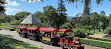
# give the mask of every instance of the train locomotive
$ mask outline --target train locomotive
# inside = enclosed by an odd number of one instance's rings
[[[84,49],[84,45],[82,44],[80,44],[82,43],[78,41],[80,40],[78,37],[78,40],[75,40],[74,37],[67,35],[67,33],[69,33],[73,32],[73,30],[67,29],[61,29],[47,28],[42,28],[32,27],[28,27],[20,26],[18,27],[19,29],[19,33],[20,37],[27,38],[32,39],[30,40],[35,40],[39,41],[43,43],[45,43],[49,45],[52,44],[52,46],[55,45],[55,46],[59,44],[61,44],[59,45],[63,48],[61,49]],[[63,34],[59,36],[56,34],[60,33],[61,31]]]

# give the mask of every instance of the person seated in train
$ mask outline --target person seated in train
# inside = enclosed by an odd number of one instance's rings
[[[46,32],[45,31],[44,36],[48,36],[48,32]]]
[[[27,33],[28,32],[25,28],[23,31],[23,33]]]
[[[54,38],[58,37],[57,34],[57,32],[54,33],[53,31],[52,36]]]

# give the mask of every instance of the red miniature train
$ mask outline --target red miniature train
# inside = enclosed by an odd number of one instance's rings
[[[84,45],[79,42],[79,37],[78,40],[75,40],[74,37],[72,37],[68,35],[65,34],[72,32],[73,32],[73,30],[67,29],[61,29],[47,28],[43,28],[31,27],[27,27],[21,26],[17,28],[21,29],[19,30],[19,34],[21,37],[28,38],[32,40],[37,40],[42,42],[43,43],[51,44],[54,45],[58,45],[60,41],[60,46],[64,49],[68,49],[66,48],[71,49],[84,49]],[[63,32],[64,34],[59,36],[57,36],[57,32],[58,34],[59,32]]]

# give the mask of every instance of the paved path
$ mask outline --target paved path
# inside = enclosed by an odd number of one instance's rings
[[[32,44],[43,48],[46,49],[63,49],[60,47],[53,46],[45,44],[44,44],[40,42],[30,40],[26,38],[21,38],[17,32],[15,31],[2,30],[0,30],[0,34],[6,35],[19,40]],[[85,49],[102,49],[104,48],[92,47],[94,46],[85,45]]]

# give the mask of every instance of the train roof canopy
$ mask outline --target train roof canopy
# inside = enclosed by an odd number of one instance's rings
[[[59,29],[47,28],[41,28],[38,30],[42,31],[46,31],[51,32],[49,31],[53,32],[57,32],[58,30]]]
[[[26,29],[28,27],[22,26],[17,27],[20,29]]]
[[[25,29],[32,30],[39,30],[39,28],[35,27],[28,27]]]
[[[67,29],[59,29],[59,32],[73,32],[73,30]]]
[[[41,23],[36,17],[31,14],[29,16],[24,19],[21,23],[22,24],[40,24]]]

